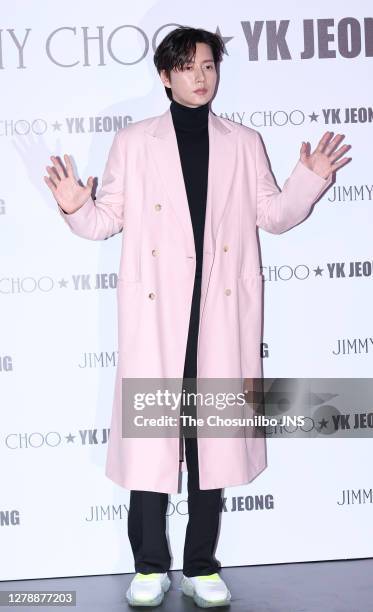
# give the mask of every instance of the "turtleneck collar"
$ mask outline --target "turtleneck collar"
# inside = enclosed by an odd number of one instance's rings
[[[170,109],[175,128],[180,129],[200,129],[208,126],[209,103],[207,103],[198,107],[188,107],[172,99],[170,106]]]

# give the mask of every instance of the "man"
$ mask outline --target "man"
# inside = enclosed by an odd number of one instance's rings
[[[341,157],[349,146],[337,148],[343,136],[326,132],[312,154],[308,144],[302,143],[299,161],[280,192],[274,181],[257,131],[217,117],[208,108],[216,89],[218,68],[224,48],[220,37],[205,30],[183,27],[169,33],[155,51],[154,62],[172,105],[164,114],[134,123],[116,133],[96,200],[90,196],[94,179],[90,176],[85,187],[75,179],[70,158],[65,154],[66,169],[55,156],[45,179],[59,205],[61,215],[75,233],[88,239],[103,240],[123,230],[123,244],[118,277],[118,340],[119,356],[106,473],[114,482],[131,490],[128,531],[137,571],[126,596],[132,605],[158,606],[171,584],[166,573],[171,563],[164,526],[169,493],[178,492],[179,464],[186,470],[183,453],[185,447],[188,476],[188,500],[189,518],[185,540],[182,588],[201,608],[229,604],[231,594],[221,577],[213,552],[216,545],[222,487],[248,483],[265,468],[265,441],[260,437],[181,437],[181,449],[177,437],[121,437],[121,380],[127,378],[252,378],[261,376],[260,350],[262,277],[260,272],[256,227],[280,234],[303,220],[318,197],[332,181],[332,173],[349,160]]]

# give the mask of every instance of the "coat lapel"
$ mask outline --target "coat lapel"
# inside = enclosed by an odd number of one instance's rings
[[[204,238],[204,252],[214,253],[217,233],[229,200],[229,192],[233,177],[233,173],[236,160],[236,132],[229,127],[209,110],[208,120],[209,146],[208,182]],[[184,233],[185,239],[186,253],[188,257],[196,257],[193,229],[189,208],[175,130],[170,109],[156,118],[146,131],[153,160],[159,175],[169,196],[171,205]]]

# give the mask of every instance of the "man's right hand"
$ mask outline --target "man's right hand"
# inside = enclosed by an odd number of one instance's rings
[[[75,177],[71,161],[68,155],[64,154],[64,158],[66,165],[66,169],[56,156],[51,156],[53,167],[46,166],[49,177],[43,177],[46,183],[52,192],[54,197],[65,213],[72,214],[77,210],[88,200],[91,195],[93,184],[93,177],[89,176],[86,186],[81,186]]]

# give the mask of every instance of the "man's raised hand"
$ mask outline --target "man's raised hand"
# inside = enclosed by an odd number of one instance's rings
[[[65,213],[71,214],[77,210],[88,200],[91,195],[93,184],[93,177],[89,177],[86,186],[82,185],[76,180],[70,158],[65,153],[64,158],[66,165],[66,169],[56,156],[50,156],[53,163],[53,167],[47,166],[46,168],[50,178],[44,176],[44,180],[52,192],[56,200]]]
[[[315,150],[311,153],[311,147],[309,142],[303,142],[300,151],[300,161],[311,170],[326,180],[334,172],[351,160],[348,156],[337,161],[347,150],[351,148],[351,145],[344,145],[337,148],[344,136],[343,134],[338,134],[332,139],[333,132],[325,132],[318,144]]]

